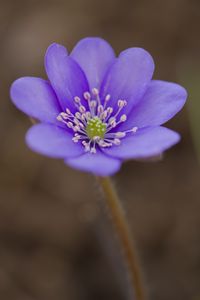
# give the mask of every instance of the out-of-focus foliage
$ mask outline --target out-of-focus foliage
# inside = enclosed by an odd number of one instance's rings
[[[192,136],[194,144],[199,161],[200,163],[200,63],[196,62],[198,63],[194,65],[187,65],[184,69],[184,64],[183,66],[181,74],[183,81],[187,87],[189,96],[187,103],[189,119],[190,123]]]

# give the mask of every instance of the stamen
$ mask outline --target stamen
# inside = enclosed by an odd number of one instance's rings
[[[125,122],[127,119],[127,117],[124,113],[120,118],[121,123],[122,122]]]
[[[93,88],[92,91],[93,94],[96,98],[98,105],[101,105],[101,100],[99,96],[99,90],[97,88]]]
[[[57,120],[62,122],[63,119],[62,119],[61,115],[58,115],[57,118]]]
[[[83,97],[84,95],[85,100],[89,101],[91,98],[91,94],[88,92],[84,92]]]
[[[124,132],[117,132],[115,135],[117,136],[115,137],[122,138],[126,136],[126,133]]]
[[[102,105],[99,105],[97,109],[98,115],[99,116],[102,112],[103,114],[104,109]]]
[[[67,119],[68,117],[68,115],[66,113],[62,112],[60,114],[63,119]]]
[[[122,108],[127,105],[127,102],[124,100],[118,100],[118,107]]]
[[[116,139],[118,138],[114,139],[113,143],[116,145],[120,145],[121,143],[120,139]]]
[[[92,91],[92,92],[94,96],[98,96],[99,94],[99,90],[97,88],[93,88]]]
[[[87,111],[86,110],[86,109],[82,104],[79,108],[80,113],[82,114]]]
[[[110,94],[107,94],[105,98],[105,102],[108,102],[110,100],[111,96]]]
[[[105,96],[103,105],[102,105],[98,88],[93,88],[91,93],[87,91],[83,94],[83,98],[88,101],[88,106],[83,105],[81,102],[81,98],[77,96],[74,97],[74,104],[77,110],[74,114],[67,108],[57,116],[57,120],[63,123],[74,132],[74,136],[72,137],[72,141],[76,143],[81,142],[86,152],[95,153],[97,152],[98,147],[102,148],[120,145],[123,138],[128,134],[132,134],[137,133],[138,127],[134,127],[125,131],[111,132],[115,127],[121,123],[125,122],[127,119],[127,114],[122,114],[119,118],[119,115],[123,109],[127,105],[127,101],[119,99],[117,102],[118,110],[114,115],[112,106],[106,107],[111,98],[110,93]]]
[[[109,102],[109,101],[111,97],[111,95],[109,94],[107,94],[104,101],[104,111],[106,107],[108,102]]]
[[[77,96],[75,96],[74,99],[75,103],[80,104],[81,103],[81,99]]]
[[[69,128],[73,128],[73,123],[71,122],[67,122],[68,129]]]
[[[137,132],[138,128],[139,127],[133,127],[131,131],[135,133]]]
[[[71,115],[71,111],[67,108],[66,109],[66,113],[69,115]]]
[[[80,112],[76,112],[75,115],[75,116],[77,119],[81,119],[81,113]]]

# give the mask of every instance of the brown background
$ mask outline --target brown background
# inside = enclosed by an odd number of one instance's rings
[[[25,75],[44,76],[43,57],[46,49],[51,42],[64,43],[70,50],[80,38],[87,36],[100,36],[108,40],[118,53],[125,48],[132,46],[139,46],[148,50],[154,57],[156,64],[155,78],[179,82],[189,90],[190,96],[188,102],[193,103],[200,98],[199,83],[195,81],[199,75],[200,31],[200,0],[142,0],[138,1],[118,0],[49,0],[0,0],[0,7],[0,135],[1,140],[0,149],[0,299],[5,300],[112,300],[126,299],[126,282],[116,242],[105,213],[98,201],[99,195],[97,186],[91,176],[68,168],[61,161],[49,159],[35,154],[28,150],[24,142],[24,135],[30,124],[28,118],[14,108],[9,99],[9,86],[14,79]],[[181,143],[166,153],[164,161],[156,163],[129,162],[124,164],[120,173],[115,176],[114,180],[123,201],[142,263],[148,292],[152,300],[171,300],[200,299],[200,236],[199,232],[200,218],[200,175],[197,157],[191,135],[189,119],[194,120],[193,115],[188,113],[189,104],[168,126],[181,133],[182,137]],[[194,98],[194,85],[197,91]]]

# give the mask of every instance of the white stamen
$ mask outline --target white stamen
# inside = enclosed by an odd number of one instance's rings
[[[101,100],[99,96],[99,90],[97,88],[93,88],[92,91],[93,94],[96,98],[96,102],[97,100],[98,105],[101,105]]]
[[[111,115],[113,111],[113,108],[112,107],[108,107],[107,110],[108,114]]]
[[[68,117],[68,116],[65,112],[61,112],[60,114],[63,119],[67,119]]]
[[[118,107],[120,108],[122,108],[128,103],[124,100],[118,100]]]
[[[93,146],[90,150],[90,152],[94,154],[95,152],[96,154],[95,142]]]
[[[99,105],[97,109],[99,115],[100,114],[104,111],[104,109],[102,105]]]
[[[115,138],[113,142],[115,145],[120,145],[121,142],[120,139]]]
[[[83,95],[85,99],[85,100],[89,101],[91,98],[91,96],[89,92],[85,92]]]
[[[122,138],[126,136],[126,133],[124,132],[119,132],[115,133],[115,136],[119,138]]]
[[[91,112],[87,111],[85,114],[85,116],[87,120],[91,119]]]
[[[86,110],[86,109],[82,104],[79,108],[80,113],[82,114],[87,111]]]
[[[66,113],[69,115],[71,115],[71,111],[67,108],[66,109]]]
[[[75,103],[80,104],[81,103],[81,99],[77,96],[75,96],[74,99]]]
[[[58,114],[57,119],[58,121],[62,121],[63,120],[60,114],[59,116]]]
[[[127,119],[127,117],[124,113],[120,118],[121,123],[122,122],[125,122]]]
[[[120,132],[112,132],[112,130],[119,124],[127,120],[127,115],[125,114],[119,115],[123,109],[127,105],[127,101],[119,99],[117,102],[118,109],[114,115],[112,106],[107,107],[107,104],[111,98],[111,94],[107,94],[104,99],[104,103],[102,106],[98,88],[92,88],[92,94],[88,91],[83,94],[83,98],[88,101],[88,106],[83,105],[81,102],[81,98],[77,96],[74,97],[74,105],[77,110],[75,113],[72,113],[69,108],[62,112],[57,116],[57,120],[63,123],[74,132],[74,136],[72,137],[72,141],[76,143],[81,142],[86,152],[95,153],[97,152],[97,147],[110,147],[114,145],[118,146],[123,138],[128,134],[132,134],[137,133],[138,127],[134,127],[128,130]],[[90,122],[90,127],[91,135],[95,133],[96,135],[89,138],[87,131],[88,122]],[[106,130],[102,137],[103,130],[101,125],[104,124]]]
[[[93,88],[92,91],[93,95],[96,96],[99,94],[99,90],[97,88]]]
[[[76,118],[81,119],[81,113],[80,112],[76,112],[75,115]]]
[[[73,123],[71,122],[67,122],[68,129],[69,128],[73,128]]]
[[[110,94],[107,94],[105,98],[105,102],[108,102],[110,100],[111,96]]]
[[[94,100],[93,99],[90,103],[91,108],[95,108],[97,106],[97,102]]]
[[[131,131],[134,133],[136,133],[138,129],[138,127],[133,127]]]

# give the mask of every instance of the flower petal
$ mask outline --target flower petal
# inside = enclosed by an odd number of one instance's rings
[[[73,111],[75,111],[74,100],[75,95],[82,98],[84,92],[89,90],[88,83],[84,73],[76,62],[71,58],[67,54],[66,50],[63,46],[56,44],[52,44],[47,50],[45,58],[45,65],[46,71],[52,86],[56,93],[60,102],[61,106],[64,111],[67,107]]]
[[[47,156],[57,158],[75,157],[83,153],[85,148],[80,144],[75,144],[72,140],[72,135],[67,132],[66,130],[53,125],[40,123],[40,124],[35,125],[29,129],[26,135],[26,141],[28,145],[32,150]]]
[[[28,115],[41,121],[46,122],[50,122],[55,123],[57,122],[56,117],[59,113],[61,109],[56,96],[52,88],[48,82],[44,80],[39,78],[29,77],[18,78],[12,85],[10,91],[12,100],[16,107],[21,110]]]
[[[117,146],[113,146],[110,148],[104,148],[103,151],[107,154],[117,158],[123,159],[136,158],[134,159],[152,157],[158,155],[175,144],[180,140],[180,135],[175,132],[171,130],[164,127],[149,127],[147,128],[139,129],[136,133],[125,138],[121,141],[121,145]]]
[[[157,126],[162,124],[166,122],[174,116],[178,112],[179,112],[185,103],[187,97],[187,93],[185,89],[179,85],[174,83],[156,80],[152,80],[145,94],[142,99],[133,110],[129,113],[127,121],[120,126],[120,130],[126,130],[134,126],[140,127],[153,126]]]
[[[120,160],[106,156],[106,155],[99,151],[96,151],[98,152],[94,154],[92,153],[85,153],[85,154],[75,158],[70,159],[72,158],[66,160],[66,164],[67,164],[73,168],[92,173],[99,176],[108,176],[113,174],[117,172],[120,168],[121,164]]]
[[[152,58],[148,52],[143,49],[139,48],[131,48],[122,52],[119,57],[116,61],[110,68],[105,77],[102,84],[101,91],[101,97],[104,98],[108,94],[112,95],[108,106],[115,106],[118,99],[126,100],[129,104],[123,109],[123,113],[128,113],[136,103],[140,100],[144,93],[152,77],[154,69],[154,63]]]
[[[105,74],[107,70],[113,62],[115,58],[115,54],[111,46],[104,40],[100,38],[85,38],[80,40],[71,53],[71,57],[79,64],[86,75],[91,89],[94,88],[99,88]]]

